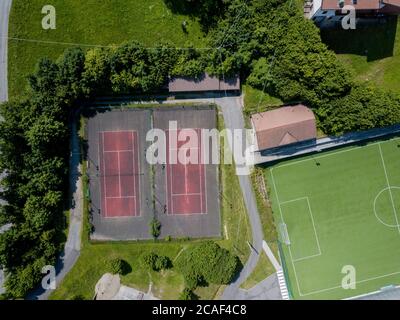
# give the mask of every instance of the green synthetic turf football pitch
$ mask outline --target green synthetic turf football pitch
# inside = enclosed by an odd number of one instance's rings
[[[280,234],[290,292],[295,299],[342,299],[376,291],[384,287],[400,284],[400,138],[371,143],[364,146],[347,148],[281,163],[267,171],[275,222]],[[342,280],[354,266],[355,274],[355,289],[343,289]],[[347,279],[346,284],[352,281]]]

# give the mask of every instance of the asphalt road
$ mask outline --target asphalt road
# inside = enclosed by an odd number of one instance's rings
[[[239,275],[225,290],[221,298],[224,300],[233,300],[243,298],[240,290],[240,286],[252,272],[257,264],[260,254],[262,254],[263,233],[259,214],[254,194],[250,176],[246,175],[238,175],[239,182],[241,187],[250,222],[252,233],[252,250],[249,258]],[[222,110],[226,128],[231,130],[236,129],[245,129],[245,124],[243,116],[243,102],[242,97],[226,97],[215,99],[216,104],[220,105]]]
[[[7,51],[8,45],[8,28],[9,14],[11,7],[12,0],[1,0],[0,3],[0,103],[8,100],[8,93],[7,70],[7,66],[8,62],[7,55],[8,49]]]

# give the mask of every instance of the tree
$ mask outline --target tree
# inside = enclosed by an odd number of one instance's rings
[[[156,239],[160,236],[161,232],[161,222],[159,221],[155,218],[153,218],[150,223],[150,234],[154,237],[152,238]]]
[[[112,49],[98,48],[87,50],[84,68],[83,78],[84,88],[85,93],[89,95],[106,90],[110,90],[111,85],[110,78],[111,67],[110,64],[110,60]]]
[[[125,274],[126,269],[125,266],[126,262],[119,258],[112,258],[107,261],[107,268],[110,273],[115,274]]]
[[[157,255],[156,253],[152,252],[142,255],[141,260],[142,265],[149,270],[155,271],[159,271],[163,270],[168,269],[172,266],[171,260],[168,257],[164,256]]]
[[[191,289],[193,289],[203,282],[217,284],[228,284],[233,278],[240,267],[239,259],[227,250],[220,247],[219,245],[212,241],[207,241],[199,245],[188,249],[181,254],[176,264],[177,269],[184,275],[186,286]]]

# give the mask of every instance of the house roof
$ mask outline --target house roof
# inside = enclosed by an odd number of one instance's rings
[[[298,104],[300,105],[282,107],[274,110],[252,115],[251,120],[257,136],[258,149],[263,150],[282,146],[302,141],[304,141],[316,138],[316,121],[313,112],[305,106]]]
[[[387,4],[395,6],[400,6],[400,0],[383,0],[383,3],[386,4]]]
[[[226,91],[240,90],[240,81],[239,77],[231,78],[227,78],[222,80],[216,77],[210,76],[206,73],[197,79],[186,77],[176,77],[171,79],[169,83],[169,92],[190,92],[213,91]]]
[[[348,5],[352,6],[357,10],[377,10],[381,8],[381,1],[379,0],[358,0],[356,1],[356,5],[352,0],[344,0],[344,5]],[[340,10],[341,8],[339,5],[339,0],[322,0],[322,10]],[[399,1],[397,0],[387,0],[390,1]]]

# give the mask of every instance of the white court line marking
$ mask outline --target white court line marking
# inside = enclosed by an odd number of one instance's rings
[[[188,174],[187,165],[185,162],[184,166],[185,176],[185,192],[187,195],[188,191]]]
[[[322,256],[321,255],[321,253],[316,254],[312,255],[299,258],[292,260],[295,262],[306,260],[316,257]]]
[[[202,194],[200,193],[189,193],[181,194],[183,193],[178,193],[176,194],[172,194],[172,196],[199,196]]]
[[[303,162],[312,161],[315,159],[319,159],[331,156],[338,154],[349,152],[357,150],[376,145],[381,143],[383,142],[376,142],[374,143],[368,144],[364,146],[350,147],[348,149],[330,153],[332,152],[326,151],[328,153],[323,155],[318,156],[314,156],[309,158],[293,162],[285,163],[274,167],[274,169],[277,169],[293,165],[298,164]],[[400,138],[396,138],[389,140],[382,143],[388,143],[394,141],[400,140]]]
[[[103,178],[104,188],[104,203],[105,207],[104,209],[105,213],[104,217],[108,217],[107,210],[107,199],[106,186],[106,182],[105,173],[106,175],[105,166],[105,160],[104,149],[105,149],[104,145],[104,141],[105,137],[104,136],[104,132],[102,132],[102,149],[103,155],[102,153],[103,163],[104,177],[101,178]]]
[[[202,189],[203,183],[203,179],[202,174],[204,169],[204,165],[202,161],[202,148],[201,146],[203,145],[202,136],[199,132],[201,130],[197,129],[196,131],[199,138],[198,155],[198,170],[200,185],[200,195],[201,193],[200,200],[200,211],[205,213],[205,211],[203,207],[203,187]]]
[[[118,169],[118,173],[119,189],[119,197],[123,196],[122,195],[121,181],[121,177],[120,160],[120,154],[121,153],[117,152],[117,157]]]
[[[395,275],[400,274],[400,270],[399,272],[396,272],[383,275],[369,278],[354,282],[356,284],[362,283],[374,280],[391,276]],[[305,296],[319,293],[342,288],[342,286],[334,286],[336,287],[332,287],[314,291],[309,292],[305,294],[302,294],[302,296]]]
[[[140,175],[136,177],[135,175],[135,171],[133,173],[134,175],[135,187],[135,217],[140,217],[141,215],[141,175]],[[142,172],[141,171],[141,167],[139,155],[140,145],[139,135],[138,135],[137,131],[131,131],[132,135],[132,151],[133,155],[136,156],[136,161],[138,173]],[[137,193],[136,190],[136,182],[137,180],[138,188]],[[135,143],[136,145],[136,151],[138,152],[135,152]],[[134,170],[135,170],[135,164],[133,164]],[[138,209],[138,212],[136,212],[136,209]],[[135,157],[133,159],[135,161]]]
[[[313,214],[310,203],[309,199],[307,196],[307,201],[309,209],[310,215],[311,213],[311,218],[314,231],[315,236],[316,238],[317,244],[319,251],[320,255],[322,254],[319,241],[315,225]]]
[[[119,197],[107,197],[107,199],[125,199],[132,198],[136,198],[136,196],[121,196]]]
[[[133,217],[137,217],[141,216],[140,213],[140,178],[138,182],[139,184],[138,196],[136,193],[136,183],[135,168],[133,169],[134,187],[134,196],[122,196],[121,174],[120,161],[120,153],[125,152],[132,152],[133,156],[132,160],[133,164],[133,167],[135,167],[135,160],[134,139],[136,132],[135,130],[120,130],[118,131],[103,131],[99,132],[103,137],[102,141],[103,153],[103,164],[104,176],[102,177],[103,181],[104,189],[105,195],[104,193],[105,211],[105,217],[108,218],[107,205],[107,199],[127,199],[131,198],[135,199],[135,214]],[[118,173],[119,183],[119,189],[120,197],[107,197],[106,192],[106,186],[105,163],[105,153],[117,153],[118,167],[119,175]],[[105,133],[127,133],[132,135],[132,149],[126,150],[105,151],[105,147],[104,143],[105,137]],[[138,172],[140,172],[140,163],[138,159],[136,159],[138,168]],[[139,209],[139,213],[136,212],[137,207]],[[111,218],[120,218],[118,216]],[[138,201],[139,196],[139,203]],[[100,155],[100,149],[99,152]],[[138,154],[135,155],[138,156]]]
[[[280,205],[284,204],[291,203],[298,201],[306,200],[309,211],[310,216],[313,229],[316,242],[318,250],[318,254],[314,254],[312,255],[294,259],[293,262],[304,260],[318,256],[320,256],[322,253],[315,225],[315,223],[309,199],[309,197],[302,197],[300,198],[299,198],[283,202],[280,203]],[[288,231],[288,235],[289,237],[289,233]]]
[[[395,207],[394,201],[392,193],[388,176],[386,169],[386,167],[382,152],[381,144],[378,144],[380,154],[383,167],[386,179],[387,185],[389,192],[391,200],[393,210],[396,222],[398,229],[399,235],[400,233],[400,228],[398,219],[397,215],[397,211]]]
[[[135,213],[134,211],[134,216],[137,216],[138,213],[136,211],[137,207],[137,203],[135,203],[139,200],[136,197],[136,185],[135,166],[135,161],[134,142],[134,135],[133,131],[131,131],[132,145],[132,151],[131,149],[132,157],[132,167],[133,173],[132,171],[133,177],[133,192],[135,196],[134,199],[134,203],[135,209],[134,207]],[[140,198],[139,201],[140,203]]]
[[[271,176],[273,183],[275,193],[277,200],[279,210],[281,218],[283,223],[285,223],[282,212],[281,204],[279,199],[278,192],[276,186],[274,177],[273,172],[274,168],[272,168],[271,171]],[[300,294],[301,297],[302,295],[298,279],[295,266],[292,255],[290,246],[288,246],[289,253],[292,266],[295,276],[295,278],[299,294]]]
[[[113,153],[122,152],[120,153],[125,152],[131,152],[135,150],[131,149],[129,150],[114,150],[104,151],[104,153]]]
[[[173,165],[169,164],[169,168],[168,172],[170,179],[170,188],[171,188],[169,193],[169,197],[171,205],[171,210],[170,214],[174,214],[173,201],[172,195],[173,191],[173,181],[172,166]],[[170,150],[168,153],[170,154]]]
[[[307,197],[299,197],[301,198],[297,198],[292,200],[281,202],[280,201],[281,206],[283,204],[285,204],[298,201],[303,200],[309,198]]]
[[[195,151],[199,149],[198,147],[179,147],[175,148],[170,148],[171,151],[182,151],[193,150]]]

